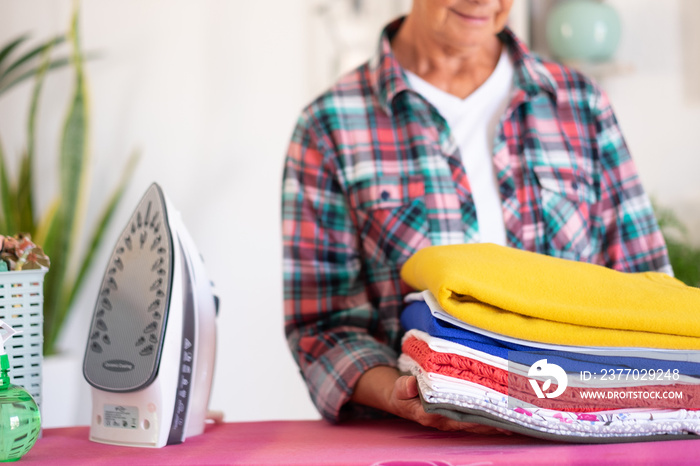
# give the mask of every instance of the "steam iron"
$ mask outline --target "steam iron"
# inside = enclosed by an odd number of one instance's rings
[[[172,206],[159,186],[154,183],[149,187],[119,238],[110,258],[100,289],[92,318],[83,365],[83,375],[92,388],[92,410],[90,440],[102,443],[143,447],[161,447],[184,442],[185,438],[201,434],[204,430],[213,375],[215,354],[217,299],[214,295],[201,258],[177,211]]]

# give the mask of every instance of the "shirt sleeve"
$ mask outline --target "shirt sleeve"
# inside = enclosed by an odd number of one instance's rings
[[[673,274],[664,240],[653,211],[651,203],[643,188],[636,169],[605,91],[596,88],[592,97],[594,101],[592,107],[595,119],[601,172],[600,184],[601,220],[604,226],[603,251],[606,266],[617,270],[629,272],[658,271]]]
[[[348,403],[359,377],[370,368],[381,365],[396,366],[396,352],[372,336],[369,329],[378,327],[379,313],[370,303],[362,276],[362,263],[358,247],[358,236],[348,206],[345,194],[337,177],[336,159],[306,117],[302,117],[295,130],[286,157],[282,191],[282,214],[285,333],[291,350],[309,390],[312,400],[323,417],[332,423],[341,420],[341,409]]]

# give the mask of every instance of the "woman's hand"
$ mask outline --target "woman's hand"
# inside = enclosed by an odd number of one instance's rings
[[[386,366],[379,366],[371,369],[362,375],[356,386],[352,401],[379,409],[409,420],[415,421],[422,425],[445,431],[465,431],[482,434],[509,433],[510,432],[479,424],[459,422],[441,415],[426,413],[419,398],[417,381],[414,376],[401,376],[396,369]]]

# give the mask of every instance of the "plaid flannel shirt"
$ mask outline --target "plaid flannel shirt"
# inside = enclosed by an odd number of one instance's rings
[[[429,103],[412,90],[390,47],[390,38],[401,24],[399,19],[384,30],[376,57],[346,76],[304,110],[293,133],[285,164],[282,200],[284,267],[285,333],[317,409],[331,423],[364,410],[349,401],[358,378],[367,370],[378,365],[395,366],[402,331],[398,320],[403,296],[411,290],[399,278],[400,267],[410,255],[424,246],[479,241],[479,230],[468,177],[460,153],[445,121]],[[509,246],[569,259],[599,264],[623,271],[671,271],[664,242],[606,95],[590,80],[571,69],[533,55],[507,28],[499,35],[515,64],[514,91],[496,132],[493,159]]]

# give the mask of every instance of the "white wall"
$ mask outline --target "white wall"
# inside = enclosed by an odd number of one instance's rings
[[[694,134],[700,123],[700,36],[698,32],[700,4],[697,0],[605,0],[619,12],[622,25],[622,35],[620,44],[613,60],[623,72],[617,73],[604,73],[596,78],[608,93],[646,189],[662,206],[674,208],[689,228],[696,243],[700,244],[700,186],[697,181],[700,171],[700,151],[694,141]],[[534,21],[536,26],[530,31],[537,51],[546,52],[545,31],[546,13],[557,0],[530,0],[531,10],[537,15]]]
[[[320,31],[306,27],[315,20],[308,0],[243,1],[205,0],[83,0],[82,28],[85,48],[103,53],[87,67],[92,99],[93,194],[88,215],[93,216],[115,182],[117,174],[130,151],[140,147],[143,157],[103,250],[60,342],[66,353],[82,358],[96,292],[111,246],[148,184],[158,181],[180,211],[202,253],[221,300],[217,367],[211,407],[224,410],[227,420],[318,418],[286,346],[282,329],[281,250],[279,235],[279,184],[286,145],[299,110],[324,84],[327,69],[318,70],[318,49],[312,38]],[[634,72],[604,80],[646,186],[663,204],[682,207],[696,234],[700,229],[700,159],[695,134],[700,126],[700,104],[684,97],[684,56],[681,38],[682,0],[610,0],[623,16],[624,30],[618,60],[633,64]],[[43,175],[38,195],[43,208],[56,188],[55,169],[58,135],[71,87],[68,71],[50,76],[42,101],[37,148]],[[68,0],[0,0],[0,44],[22,32],[32,31],[37,40],[66,29],[72,3]],[[19,154],[25,145],[24,132],[29,85],[0,99],[0,133],[7,155]],[[51,419],[48,425],[88,424],[89,413],[88,390],[77,367],[64,376],[79,380],[81,388],[68,396],[79,408],[75,418]]]
[[[675,208],[690,228],[696,243],[700,243],[700,147],[696,141],[700,124],[700,101],[697,89],[700,82],[683,72],[692,64],[700,65],[700,46],[698,33],[685,39],[690,31],[696,30],[700,25],[700,16],[688,14],[696,0],[659,1],[655,0],[610,0],[609,3],[619,10],[622,19],[623,33],[616,60],[634,67],[631,73],[607,78],[602,82],[608,92],[647,191],[663,205]]]
[[[116,176],[130,151],[140,147],[142,158],[99,260],[75,309],[61,341],[61,348],[82,358],[97,290],[111,247],[144,191],[154,180],[160,183],[181,213],[201,251],[221,299],[217,366],[211,408],[225,410],[226,420],[318,418],[286,346],[282,328],[281,257],[279,218],[280,179],[286,146],[300,108],[310,97],[305,83],[304,4],[301,0],[266,2],[224,1],[124,0],[120,1],[84,0],[82,26],[85,49],[99,51],[103,56],[87,66],[92,102],[93,194],[89,213],[92,217],[116,181]],[[72,3],[67,0],[1,0],[0,5],[0,44],[22,32],[32,31],[37,41],[67,28]],[[69,72],[49,77],[39,122],[38,157],[46,167],[39,196],[43,207],[56,187],[54,170],[59,131],[69,96]],[[7,154],[18,154],[25,145],[24,132],[29,84],[0,100],[0,132]],[[47,419],[48,425],[87,424],[89,416],[89,393],[78,367],[64,377],[80,379],[83,390],[62,401],[80,405],[76,419]],[[44,386],[44,400],[50,400],[53,387]]]

